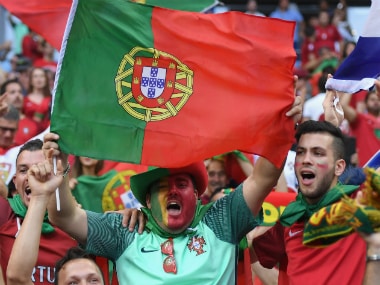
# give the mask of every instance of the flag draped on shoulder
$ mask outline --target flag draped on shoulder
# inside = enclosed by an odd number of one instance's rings
[[[21,21],[34,31],[39,34],[56,49],[60,49],[66,24],[72,3],[72,0],[0,0],[0,4],[4,6],[9,12],[21,19]],[[136,2],[149,4],[155,6],[159,6],[174,9],[189,11],[206,11],[219,3],[215,0],[184,0],[180,1],[176,0],[132,0]]]
[[[344,92],[351,93],[355,93],[361,90],[368,90],[373,87],[375,81],[380,75],[380,16],[380,0],[372,0],[368,18],[354,50],[343,62],[334,75],[334,78],[328,79],[326,86],[327,89],[333,89]]]
[[[238,12],[231,12],[220,14],[206,14],[173,10],[118,0],[80,0],[74,1],[66,30],[55,85],[51,129],[60,135],[59,143],[62,150],[76,155],[148,165],[166,167],[176,167],[236,149],[264,156],[280,167],[293,140],[294,127],[292,119],[285,116],[294,101],[293,72],[295,53],[293,46],[294,23],[277,19],[258,17]]]

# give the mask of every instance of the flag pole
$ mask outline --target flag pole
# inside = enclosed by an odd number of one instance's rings
[[[60,211],[60,202],[59,189],[58,186],[55,192],[56,198],[56,203],[57,211]],[[57,172],[57,161],[55,155],[53,158],[53,169],[55,176]]]

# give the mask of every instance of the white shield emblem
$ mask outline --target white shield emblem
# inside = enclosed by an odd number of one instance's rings
[[[149,67],[145,66],[143,67],[141,84],[140,86],[142,94],[147,98],[153,99],[159,97],[163,93],[165,85],[166,72],[166,68],[153,67]]]

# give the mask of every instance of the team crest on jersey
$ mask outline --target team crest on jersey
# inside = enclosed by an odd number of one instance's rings
[[[204,245],[206,245],[206,243],[203,237],[194,236],[190,238],[188,243],[187,246],[190,251],[194,251],[198,254],[195,255],[197,256],[206,252],[203,248]]]
[[[123,58],[120,64],[115,78],[116,90],[119,104],[131,115],[138,119],[146,121],[160,121],[177,115],[189,99],[193,92],[193,71],[172,55],[152,48],[145,48],[135,47],[127,54]]]

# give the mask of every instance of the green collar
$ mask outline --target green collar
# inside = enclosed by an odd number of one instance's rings
[[[285,209],[280,218],[281,224],[285,226],[290,226],[296,222],[300,220],[306,221],[310,218],[312,214],[316,212],[322,208],[327,206],[339,200],[343,197],[352,194],[360,186],[348,185],[343,185],[339,183],[327,192],[325,194],[319,201],[317,204],[308,204],[300,191],[297,196],[295,201],[289,204]]]
[[[17,195],[13,196],[13,198],[8,198],[8,201],[13,211],[16,215],[22,217],[24,220],[27,210],[27,209],[23,202],[22,202],[21,198],[18,193]],[[44,221],[42,225],[42,232],[43,234],[55,232],[53,227],[50,223],[49,225],[48,215],[46,211],[44,218]]]

